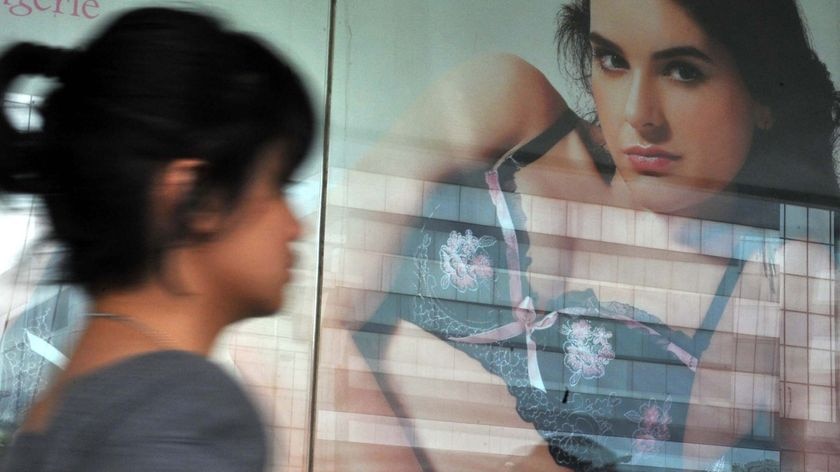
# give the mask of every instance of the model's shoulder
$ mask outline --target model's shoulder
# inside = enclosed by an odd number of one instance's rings
[[[544,74],[533,65],[521,57],[511,53],[489,53],[476,56],[456,67],[448,74],[453,77],[463,76],[469,79],[480,77],[488,84],[509,85],[519,83],[533,84],[543,81],[548,82]]]
[[[475,146],[478,154],[498,158],[498,154],[526,142],[546,129],[569,109],[561,95],[541,71],[520,57],[512,54],[486,54],[472,59],[452,70],[433,87],[431,102],[439,110],[443,110],[451,116],[443,120],[462,135],[452,141],[462,140]]]
[[[358,168],[393,175],[408,176],[422,180],[437,180],[452,173],[474,168],[486,168],[488,161],[494,161],[506,152],[531,140],[557,121],[568,109],[560,94],[539,70],[518,56],[507,54],[489,54],[476,57],[452,69],[423,92],[396,121],[389,131],[359,164]]]
[[[472,59],[453,70],[444,81],[445,86],[458,91],[464,95],[472,96],[476,104],[487,104],[503,114],[513,113],[516,118],[527,118],[533,115],[537,119],[544,117],[545,120],[554,119],[567,108],[562,96],[544,74],[533,65],[517,55],[502,53],[482,55]]]

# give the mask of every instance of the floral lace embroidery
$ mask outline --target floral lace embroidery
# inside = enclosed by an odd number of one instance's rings
[[[591,438],[610,436],[614,435],[612,421],[614,409],[621,404],[622,400],[611,393],[609,396],[597,399],[591,399],[584,395],[573,393],[569,402],[564,408],[557,410],[550,408],[544,408],[539,412],[543,417],[538,420],[543,425],[552,426],[551,430],[544,429],[540,431],[545,439],[558,448],[555,454],[555,461],[559,464],[575,464],[577,459],[585,458],[592,461],[591,466],[584,466],[583,471],[595,471],[606,465],[605,456],[601,454],[602,446]],[[539,391],[532,390],[534,395],[540,395]]]
[[[441,281],[441,288],[446,289],[452,286],[459,292],[474,291],[478,289],[480,281],[491,278],[493,274],[492,261],[484,249],[495,244],[495,239],[489,236],[475,237],[471,230],[467,229],[463,235],[455,230],[451,232],[446,243],[440,247],[440,263],[443,274]]]
[[[652,399],[640,406],[638,410],[632,410],[625,413],[625,417],[632,421],[637,423],[637,428],[633,434],[633,452],[641,454],[646,454],[659,452],[663,446],[663,442],[670,438],[669,424],[671,423],[670,409],[671,405],[670,396],[660,406],[656,401]]]
[[[587,321],[582,319],[575,321],[566,321],[561,328],[561,332],[568,337],[563,345],[565,350],[564,363],[572,372],[569,381],[569,386],[575,386],[582,377],[589,380],[602,377],[605,373],[605,369],[608,364],[615,356],[612,346],[609,340],[613,335],[601,326],[594,327]]]

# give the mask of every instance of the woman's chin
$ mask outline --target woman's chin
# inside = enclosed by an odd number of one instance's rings
[[[713,197],[719,190],[711,190],[670,183],[663,179],[659,180],[649,177],[645,177],[627,185],[636,207],[659,213],[671,214],[676,213],[683,214],[688,210],[699,205]]]
[[[271,316],[277,314],[282,308],[284,300],[282,290],[278,290],[277,294],[268,295],[258,298],[254,298],[245,304],[240,312],[239,319],[257,318]]]
[[[270,316],[278,313],[282,309],[283,305],[283,300],[282,291],[273,299],[267,304],[253,316],[257,317],[261,317]]]

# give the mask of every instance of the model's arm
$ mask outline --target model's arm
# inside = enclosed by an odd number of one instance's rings
[[[366,339],[380,346],[374,359],[365,360],[352,334],[375,312],[390,309],[382,301],[382,294],[394,289],[382,271],[396,270],[406,229],[398,221],[397,215],[350,214],[344,219],[343,266],[336,282],[338,287],[325,296],[327,318],[322,330],[322,366],[335,379],[331,398],[336,418],[335,458],[351,470],[392,470],[395,463],[403,470],[422,470],[412,446],[422,451],[421,457],[433,470],[496,470],[507,462],[525,461],[530,467],[559,471],[538,433],[516,415],[515,401],[495,377],[474,360],[392,313],[397,325],[392,334],[364,333]],[[379,175],[396,176],[431,185],[465,172],[485,170],[506,152],[531,140],[555,122],[568,108],[559,94],[538,70],[515,55],[494,55],[478,58],[453,70],[420,96],[353,169]],[[463,451],[452,443],[452,435],[467,434],[479,424],[505,425],[522,447],[511,456]],[[446,381],[427,376],[436,364],[435,359],[450,358],[463,378]],[[347,183],[350,193],[370,191],[352,180]],[[388,431],[387,438],[369,438],[365,430]],[[419,424],[404,427],[395,417],[399,415]],[[484,389],[487,398],[476,399],[472,388]],[[381,371],[381,387],[368,367]],[[402,409],[395,413],[385,394]],[[445,430],[437,431],[430,425],[441,424]],[[429,388],[441,393],[430,396]]]

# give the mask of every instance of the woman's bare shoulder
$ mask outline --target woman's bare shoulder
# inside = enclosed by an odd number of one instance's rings
[[[442,85],[469,95],[479,111],[493,111],[500,112],[507,117],[507,122],[517,122],[521,125],[533,124],[540,121],[549,122],[535,124],[549,124],[567,108],[561,95],[540,70],[520,57],[512,54],[491,54],[477,57],[454,70]]]
[[[433,104],[442,105],[449,104],[448,111],[452,115],[443,121],[453,120],[472,135],[464,136],[469,143],[470,138],[481,153],[493,155],[500,150],[505,151],[549,126],[567,107],[561,96],[541,71],[518,56],[507,54],[493,54],[480,56],[456,68],[434,86],[430,91]]]
[[[388,133],[364,160],[382,170],[382,159],[399,159],[405,162],[425,162],[425,168],[412,169],[420,175],[432,177],[452,170],[460,160],[484,162],[497,158],[503,153],[535,136],[554,122],[567,108],[565,101],[541,71],[518,56],[507,54],[492,54],[477,57],[453,69],[421,94],[394,124]]]

